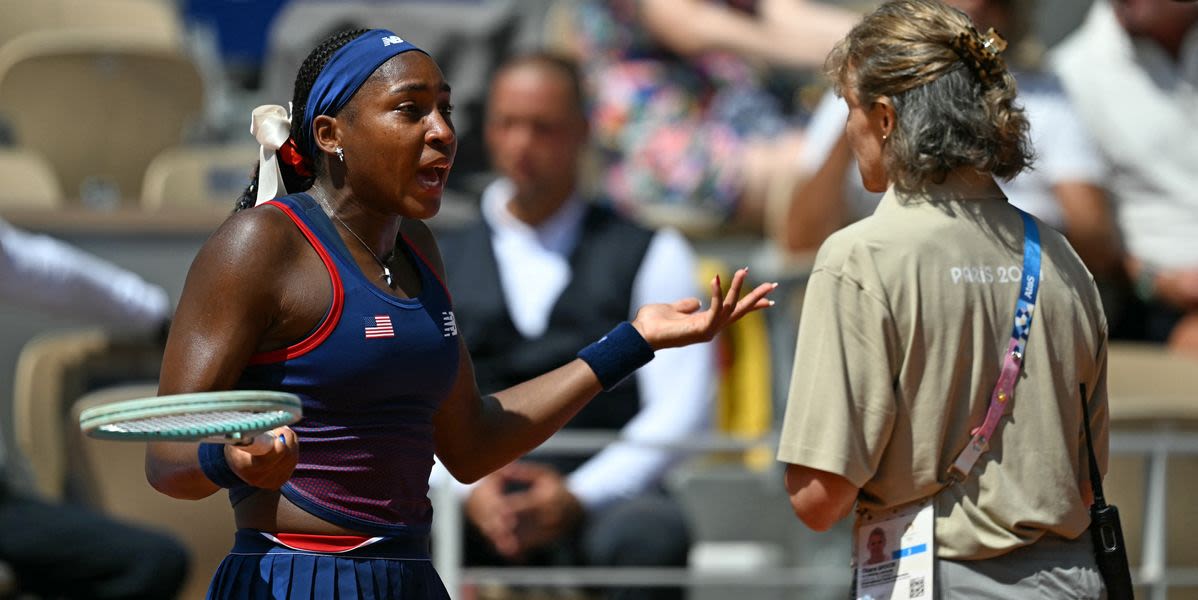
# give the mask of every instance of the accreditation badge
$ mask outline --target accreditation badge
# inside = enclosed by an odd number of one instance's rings
[[[881,513],[866,513],[859,518],[854,531],[854,553],[856,558],[855,597],[859,600],[915,600],[933,598],[934,538],[934,511],[932,497],[916,503]]]

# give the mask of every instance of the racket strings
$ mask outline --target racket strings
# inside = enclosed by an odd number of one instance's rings
[[[109,433],[128,434],[151,433],[164,437],[185,437],[218,435],[236,437],[235,432],[263,431],[289,423],[294,420],[293,414],[282,410],[259,412],[235,411],[218,411],[157,416],[119,422],[100,426],[99,430]]]

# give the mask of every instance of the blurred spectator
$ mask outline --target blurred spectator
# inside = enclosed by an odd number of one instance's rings
[[[1082,26],[1054,50],[1053,65],[1084,124],[1091,131],[1108,166],[1110,189],[1126,251],[1123,262],[1133,291],[1119,319],[1112,323],[1112,336],[1167,342],[1174,347],[1198,352],[1198,209],[1198,112],[1198,12],[1198,5],[1167,0],[1096,0]]]
[[[496,75],[489,98],[485,140],[500,177],[483,192],[481,221],[461,230],[446,232],[442,248],[459,326],[467,338],[480,390],[501,389],[574,359],[576,347],[603,334],[611,321],[625,319],[642,303],[695,295],[696,260],[686,240],[674,230],[649,231],[626,221],[579,193],[577,166],[588,136],[578,73],[572,62],[545,53],[512,58]],[[613,445],[592,456],[541,456],[509,465],[472,487],[464,504],[468,520],[467,563],[614,566],[686,566],[690,538],[680,506],[663,492],[658,482],[676,454],[662,449]],[[655,441],[681,440],[705,427],[713,394],[713,350],[707,344],[663,351],[631,379],[587,405],[565,428],[618,431],[627,438]],[[681,590],[658,588],[616,591],[618,598],[681,598]]]
[[[187,550],[167,536],[122,523],[82,507],[46,501],[23,489],[12,461],[0,461],[0,560],[10,566],[17,579],[17,592],[52,598],[123,599],[174,599],[187,573]],[[134,274],[52,238],[25,233],[0,220],[0,302],[40,309],[68,321],[89,320],[109,326],[158,335],[166,324],[171,306],[166,292]]]
[[[590,108],[593,137],[601,151],[604,190],[621,212],[644,222],[677,224],[698,229],[712,229],[732,221],[759,230],[772,221],[768,213],[777,209],[771,197],[785,201],[802,144],[801,132],[780,102],[765,89],[753,62],[793,68],[809,68],[821,64],[826,51],[850,28],[857,15],[831,6],[803,0],[720,1],[716,0],[586,0],[577,7],[574,40],[593,103]]]
[[[1091,271],[1100,277],[1114,275],[1119,269],[1119,244],[1105,192],[1101,187],[1106,168],[1084,125],[1079,121],[1055,76],[1039,69],[1038,58],[1026,39],[1033,8],[1029,0],[950,0],[946,3],[966,13],[980,32],[992,27],[1009,40],[1008,63],[1019,87],[1018,98],[1025,110],[1036,155],[1034,168],[1000,184],[1011,203],[1036,216],[1065,235]],[[802,179],[787,221],[786,249],[793,251],[814,251],[833,231],[873,213],[882,195],[865,191],[845,138],[844,126],[847,114],[846,104],[829,91],[824,97],[810,123],[800,171]]]

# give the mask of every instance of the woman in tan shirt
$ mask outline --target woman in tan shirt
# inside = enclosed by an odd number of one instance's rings
[[[796,515],[813,529],[824,530],[857,508],[863,519],[928,499],[934,508],[935,595],[942,598],[989,597],[1100,597],[1102,590],[1087,536],[1089,495],[1079,387],[1087,390],[1098,461],[1105,471],[1107,440],[1106,379],[1106,323],[1092,277],[1062,235],[1041,224],[1040,287],[1016,385],[986,451],[963,479],[950,478],[949,468],[984,419],[1010,344],[1016,302],[1027,281],[1021,274],[1025,229],[1021,214],[1009,204],[994,179],[1014,177],[1031,162],[1026,119],[1017,101],[1016,87],[1001,58],[1002,39],[995,33],[978,34],[965,15],[933,0],[903,0],[888,2],[857,25],[829,56],[828,70],[849,108],[846,133],[866,189],[886,194],[875,214],[836,233],[821,246],[804,300],[791,389],[777,457],[786,464],[786,486]]]

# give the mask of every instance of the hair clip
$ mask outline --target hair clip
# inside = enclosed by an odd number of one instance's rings
[[[974,27],[970,26],[967,31],[959,33],[951,42],[950,46],[961,59],[975,74],[985,87],[1000,86],[1005,85],[1003,74],[1006,69],[1001,53],[1007,48],[1007,41],[991,27],[984,35],[978,33]]]
[[[1006,50],[1008,46],[1007,41],[991,26],[983,36],[983,47],[996,57]]]
[[[313,175],[307,160],[300,151],[293,137],[289,136],[284,144],[277,151],[282,161],[290,165],[296,173],[302,177],[312,177]]]

